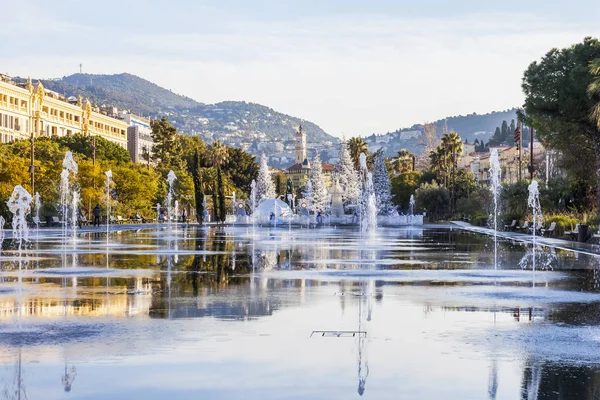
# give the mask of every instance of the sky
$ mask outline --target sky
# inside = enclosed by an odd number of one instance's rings
[[[450,116],[509,109],[522,104],[521,77],[527,66],[555,47],[561,48],[582,41],[585,36],[600,37],[600,1],[510,0],[499,1],[383,0],[254,0],[129,0],[93,2],[74,0],[23,0],[3,4],[0,28],[0,72],[15,76],[55,78],[77,73],[81,62],[85,73],[110,74],[128,72],[205,103],[233,100],[255,102],[285,113],[314,122],[327,132],[338,137],[382,133]]]

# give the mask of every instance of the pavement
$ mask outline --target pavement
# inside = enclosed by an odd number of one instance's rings
[[[537,235],[535,237],[536,244],[579,253],[595,256],[600,256],[600,245],[584,242],[580,242],[548,237],[544,237]],[[529,243],[533,243],[533,235],[514,232],[496,231],[496,237]],[[451,223],[465,230],[491,236],[494,236],[494,230],[489,228],[474,226],[467,222],[461,221],[451,221]]]

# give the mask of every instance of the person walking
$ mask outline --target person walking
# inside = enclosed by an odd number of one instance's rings
[[[93,212],[94,221],[93,225],[96,226],[100,226],[100,222],[101,210],[99,205],[98,204],[94,207]]]

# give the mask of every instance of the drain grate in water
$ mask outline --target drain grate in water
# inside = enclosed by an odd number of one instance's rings
[[[367,333],[366,331],[327,331],[320,330],[316,331],[313,331],[310,336],[327,337],[366,337]]]

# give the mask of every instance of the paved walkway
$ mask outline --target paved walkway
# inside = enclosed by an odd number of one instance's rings
[[[536,243],[540,245],[586,254],[594,256],[600,256],[600,245],[583,242],[571,241],[562,239],[543,237],[536,234]],[[497,237],[519,241],[528,243],[532,243],[533,235],[514,232],[497,231]],[[463,221],[450,221],[454,224],[465,230],[493,236],[495,230],[487,228],[475,226]]]

